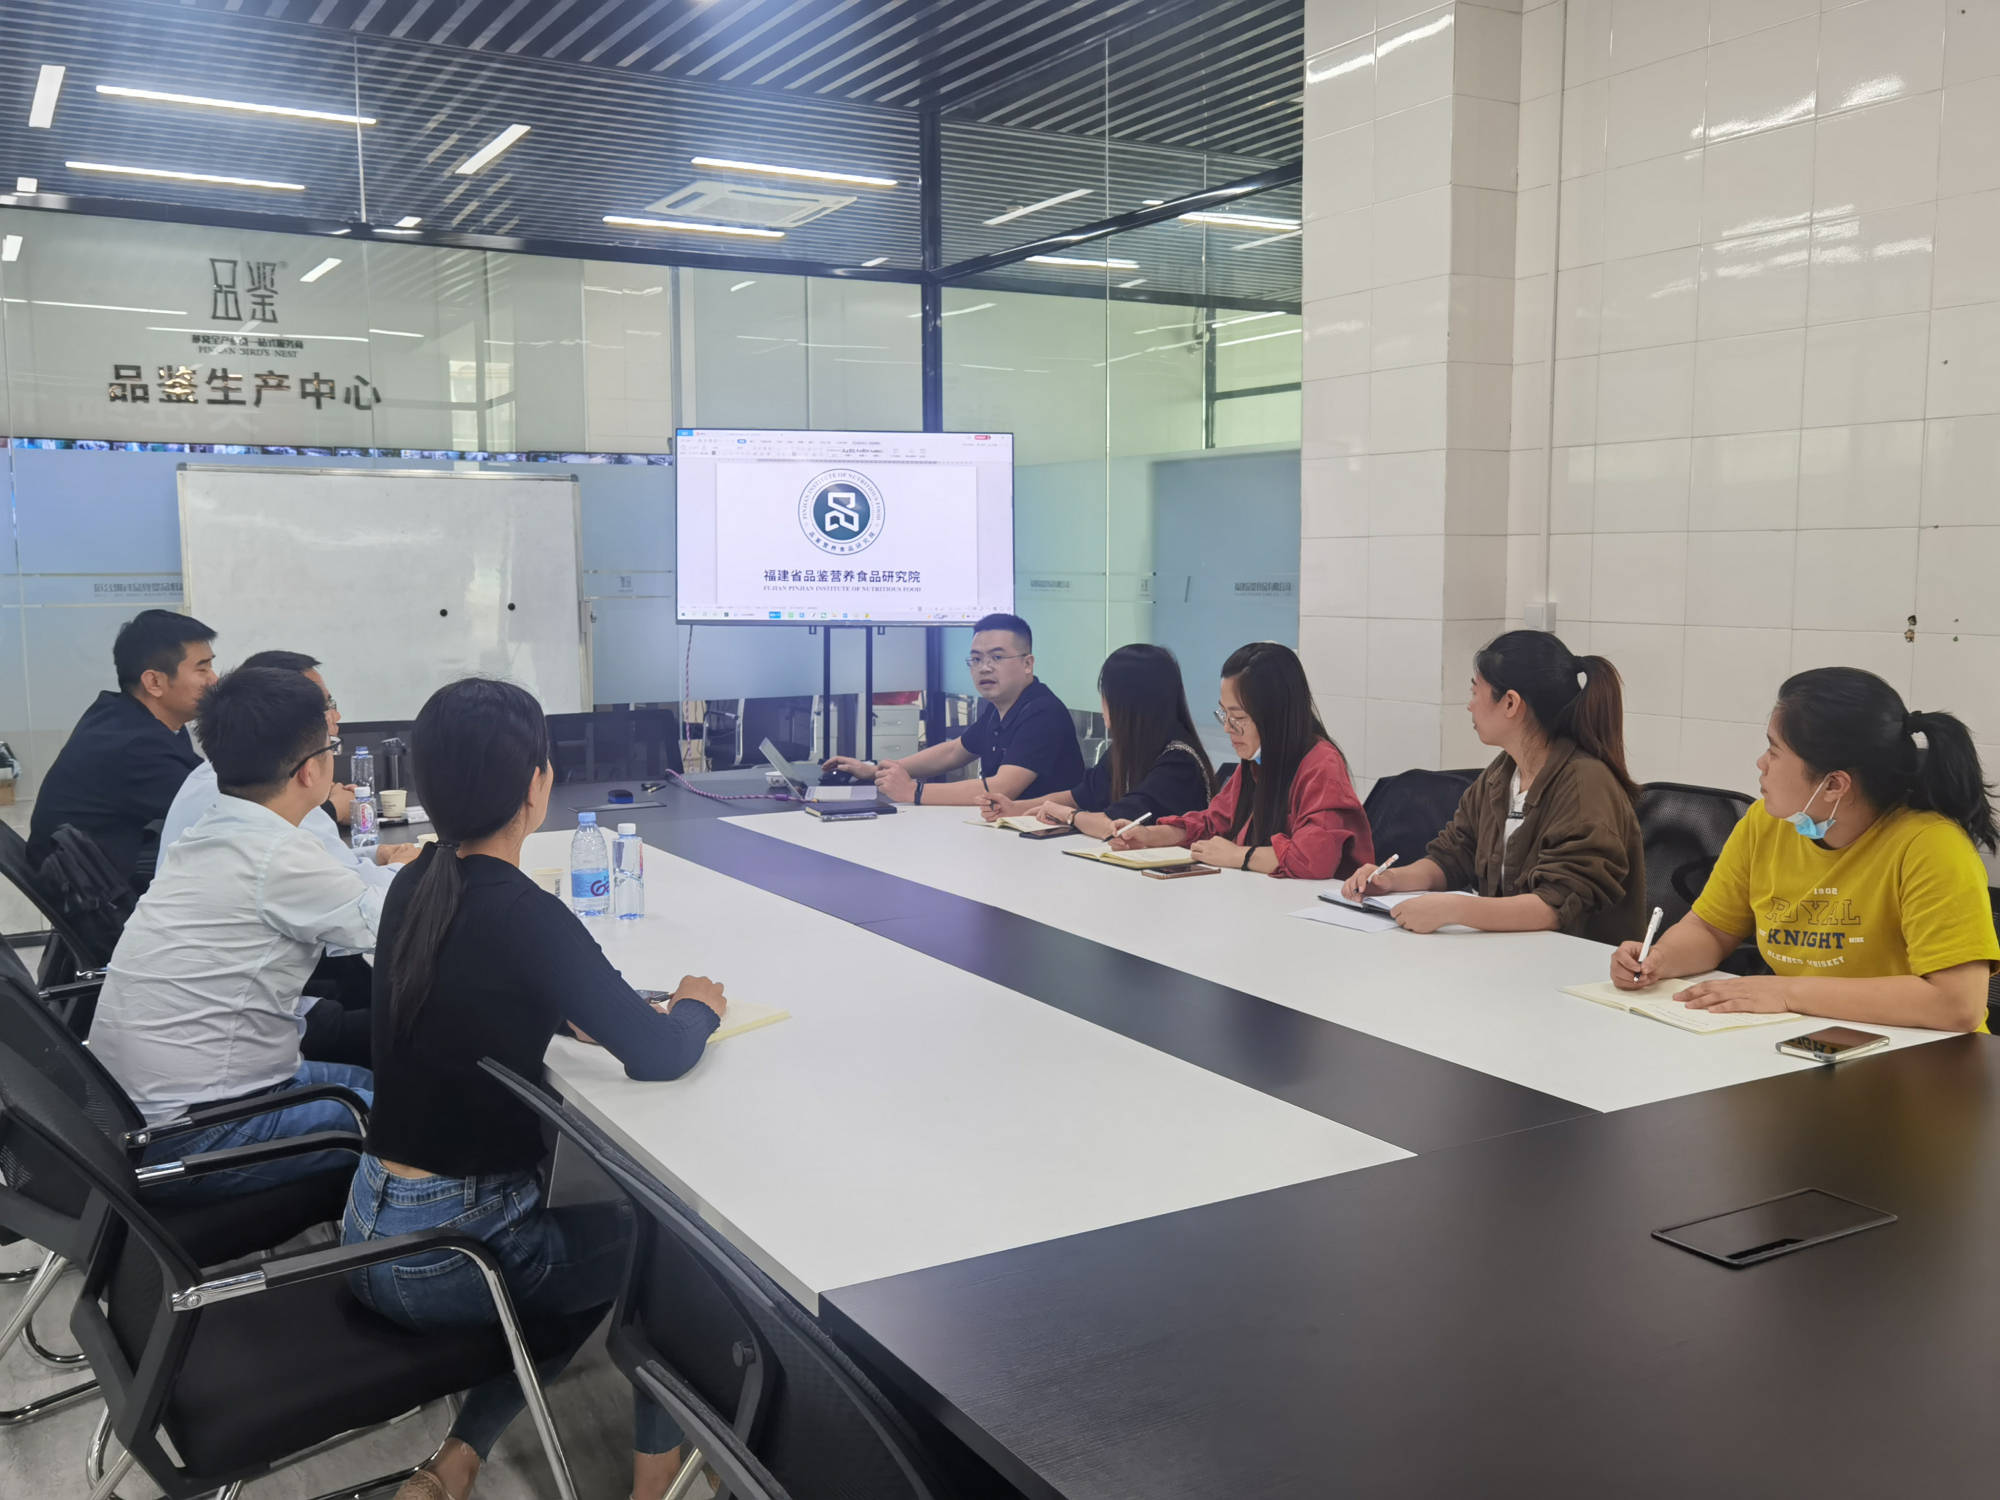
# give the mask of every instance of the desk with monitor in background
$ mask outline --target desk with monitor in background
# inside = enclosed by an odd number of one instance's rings
[[[1039,1498],[1684,1492],[1699,1482],[1739,1492],[1847,1495],[1972,1493],[1990,1477],[1979,1433],[2000,1321],[1986,1247],[2000,1223],[1993,1042],[1910,1033],[1896,1052],[1829,1071],[1776,1056],[1780,1027],[1696,1037],[1555,993],[1604,972],[1604,948],[1551,935],[1422,938],[1331,929],[1292,917],[1314,888],[1260,877],[1164,883],[1062,857],[1060,847],[964,826],[964,809],[822,828],[776,800],[718,803],[674,787],[633,816],[657,852],[649,871],[656,936],[606,939],[646,951],[628,977],[663,988],[686,971],[710,972],[743,998],[787,1005],[795,1020],[728,1041],[681,1085],[631,1085],[608,1058],[565,1042],[550,1057],[555,1082],[819,1314],[830,1331],[1013,1489]],[[1651,1230],[1812,1186],[1897,1214],[1897,1223],[1738,1271],[1652,1239]],[[1790,1441],[1830,1410],[1854,1414],[1831,1447]],[[742,775],[699,784],[732,796],[765,790]],[[559,799],[591,806],[603,788],[558,788]]]

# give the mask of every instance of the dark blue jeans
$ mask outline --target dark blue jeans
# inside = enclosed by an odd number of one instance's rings
[[[328,1131],[356,1132],[355,1117],[343,1105],[330,1101],[314,1101],[195,1131],[180,1133],[146,1147],[143,1158],[147,1164],[181,1160],[199,1153]],[[356,1157],[350,1150],[314,1153],[186,1179],[170,1179],[148,1188],[148,1196],[184,1202],[205,1201],[269,1187],[322,1172],[350,1169]],[[372,1105],[372,1075],[366,1068],[306,1060],[290,1082],[271,1092],[278,1099],[288,1090],[323,1084],[345,1085],[359,1095],[364,1105]]]
[[[622,1289],[633,1230],[631,1207],[623,1202],[545,1208],[533,1174],[464,1178],[401,1178],[388,1173],[376,1157],[360,1157],[342,1225],[345,1244],[440,1228],[476,1238],[493,1248],[515,1307],[522,1318],[558,1317],[610,1306]],[[434,1251],[349,1274],[349,1285],[358,1299],[381,1315],[416,1331],[491,1323],[498,1319],[479,1268],[457,1251]],[[517,1380],[509,1373],[469,1391],[451,1433],[483,1458],[525,1404]],[[665,1453],[679,1446],[683,1435],[672,1418],[646,1396],[635,1392],[635,1448],[642,1453]],[[545,1384],[559,1374],[576,1352],[573,1347],[541,1361],[536,1370]]]

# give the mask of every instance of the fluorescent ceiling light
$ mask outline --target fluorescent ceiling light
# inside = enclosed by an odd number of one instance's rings
[[[1302,329],[1292,328],[1274,332],[1247,336],[1228,340],[1219,341],[1219,348],[1283,337],[1300,335]]]
[[[939,316],[948,317],[988,310],[996,306],[994,302],[984,302],[970,306],[944,311]],[[913,319],[920,317],[920,313],[905,314],[906,318]]]
[[[1119,289],[1128,289],[1135,288],[1145,283],[1148,278],[1140,277],[1118,283]]]
[[[1300,237],[1303,229],[1293,229],[1288,231],[1240,243],[1230,247],[1235,251],[1242,251],[1265,246]]]
[[[367,126],[377,123],[374,118],[352,114],[255,103],[137,88],[99,84],[95,92],[108,96],[279,116],[296,119]]]
[[[510,148],[529,132],[530,126],[516,123],[509,126],[454,169],[455,175],[471,175],[477,173]]]
[[[36,194],[39,190],[38,179],[30,176],[19,176],[17,180],[15,192],[22,194]]]
[[[1178,216],[1180,221],[1229,228],[1294,231],[1301,227],[1299,221],[1261,216],[1203,212],[1193,212]]]
[[[1129,259],[1109,258],[1101,261],[1078,258],[1044,255],[1027,256],[1028,263],[1098,270],[1114,269],[1119,270],[1139,270],[1138,263]]]
[[[421,216],[405,215],[396,222],[395,228],[401,230],[413,229],[422,223]]]
[[[19,234],[6,234],[0,241],[0,262],[14,262],[18,260],[24,237]]]
[[[220,185],[289,191],[305,191],[304,184],[232,176],[66,160],[65,166],[71,170]]]
[[[691,233],[714,234],[765,239],[780,239],[784,237],[783,231],[752,227],[709,224],[626,215],[605,215],[602,222],[612,225]]]
[[[298,279],[303,283],[310,284],[340,265],[342,261],[337,257],[327,257]]]
[[[1272,310],[1223,319],[1211,320],[1209,324],[1210,328],[1220,328],[1282,315],[1280,311]]]
[[[809,181],[894,189],[899,183],[895,178],[817,169],[791,167],[704,156],[690,158],[693,165],[732,171],[768,175]]]
[[[45,129],[52,127],[54,113],[66,70],[63,65],[42,65],[32,101],[28,124],[30,128]]]
[[[419,339],[423,339],[427,336],[420,332],[371,328],[367,332],[377,335]]]
[[[1092,188],[1081,188],[1065,192],[1031,204],[1014,208],[996,217],[983,221],[986,226],[997,226],[1088,195],[1092,192]]]
[[[1154,198],[1142,199],[1142,206],[1164,206],[1166,200]]]
[[[730,293],[734,293],[747,288],[755,284],[755,279],[751,278],[733,284],[729,289]]]
[[[860,264],[864,268],[871,268],[878,267],[886,263],[889,258],[885,255],[875,257]]]
[[[415,233],[415,230],[395,227],[384,227],[376,232],[383,235],[407,236]]]
[[[92,304],[39,299],[33,299],[33,305],[83,310],[94,310],[176,316],[188,316],[185,310],[164,309],[115,305]]]

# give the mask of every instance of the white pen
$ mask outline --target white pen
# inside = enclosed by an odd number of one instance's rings
[[[1652,944],[1656,937],[1663,919],[1663,908],[1655,906],[1637,961],[1638,968],[1642,971]]]
[[[1120,827],[1113,829],[1112,833],[1106,836],[1103,841],[1109,843],[1120,834],[1135,828],[1150,820],[1152,814],[1148,812]]]
[[[1365,895],[1369,886],[1373,885],[1376,879],[1396,864],[1400,858],[1400,854],[1392,854],[1387,860],[1377,865],[1364,884],[1363,891]]]

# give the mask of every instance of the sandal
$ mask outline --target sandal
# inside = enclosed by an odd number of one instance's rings
[[[431,1470],[419,1467],[405,1480],[395,1493],[394,1500],[455,1500],[442,1480]]]

